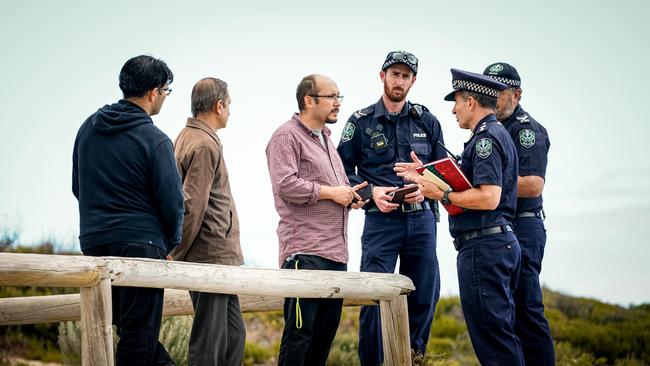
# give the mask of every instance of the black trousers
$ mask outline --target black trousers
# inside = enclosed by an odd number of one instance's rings
[[[116,325],[119,338],[115,359],[116,365],[122,366],[141,365],[175,365],[162,344],[158,342],[164,298],[164,290],[155,288],[124,287],[112,286],[112,295],[113,324]],[[165,259],[165,254],[162,249],[152,245],[141,243],[127,243],[121,242],[92,247],[82,251],[86,256],[108,256]]]
[[[278,359],[278,366],[325,366],[332,342],[336,334],[340,320],[343,301],[342,299],[320,299],[286,298],[284,306],[284,314],[285,324]],[[318,256],[304,255],[296,255],[293,259],[285,262],[282,268],[289,269],[295,269],[297,264],[298,269],[347,271],[346,263],[335,262]],[[300,312],[297,316],[297,304],[299,305]]]
[[[237,295],[218,294],[190,291],[190,295],[195,312],[189,343],[189,350],[188,357],[190,366],[242,366],[244,352],[246,332]]]

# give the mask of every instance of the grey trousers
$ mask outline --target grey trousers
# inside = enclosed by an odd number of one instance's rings
[[[240,309],[238,297],[234,295],[195,292],[189,291],[195,312],[189,343],[189,366],[242,366],[246,333],[245,327]]]

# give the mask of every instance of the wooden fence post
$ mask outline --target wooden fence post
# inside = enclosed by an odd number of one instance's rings
[[[81,340],[82,366],[114,366],[112,324],[112,309],[111,282],[110,278],[103,278],[95,287],[82,287],[80,294],[81,316]]]
[[[407,302],[407,295],[399,295],[390,300],[380,300],[381,325],[383,345],[384,361],[384,365],[389,366],[411,366],[410,339]]]

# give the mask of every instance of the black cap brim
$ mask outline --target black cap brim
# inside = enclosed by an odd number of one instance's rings
[[[456,89],[445,96],[444,99],[446,101],[455,101],[455,99]]]

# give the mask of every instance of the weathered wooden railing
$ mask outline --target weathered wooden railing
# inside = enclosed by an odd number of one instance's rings
[[[281,309],[283,297],[320,298],[344,298],[347,304],[367,304],[379,301],[382,324],[384,365],[411,365],[408,318],[406,296],[414,288],[412,282],[405,276],[390,274],[326,271],[259,269],[147,259],[0,253],[0,285],[55,287],[81,287],[81,294],[0,299],[0,325],[21,324],[81,319],[83,365],[113,365],[111,293],[110,285],[176,289],[166,290],[164,315],[176,315],[193,314],[187,290],[240,295],[242,311],[264,311]]]

